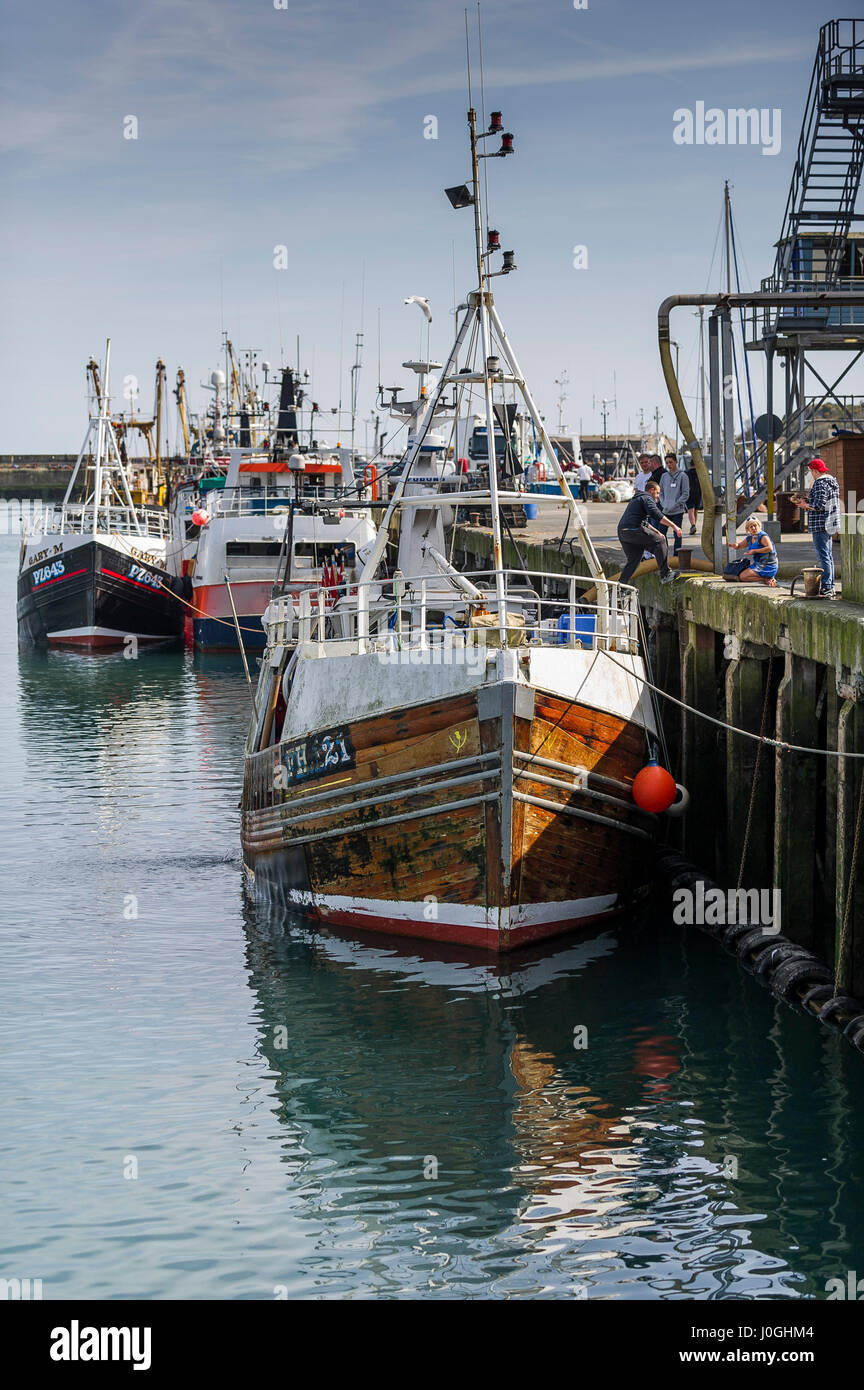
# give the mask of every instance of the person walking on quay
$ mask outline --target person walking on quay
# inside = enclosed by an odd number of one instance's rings
[[[628,502],[622,515],[617,530],[618,538],[625,555],[625,565],[619,577],[619,583],[628,583],[643,556],[643,552],[648,551],[656,559],[660,575],[660,582],[664,584],[672,582],[674,577],[669,568],[667,543],[660,529],[661,526],[671,527],[681,539],[681,529],[671,518],[665,517],[658,503],[660,492],[659,484],[649,481],[643,491],[638,493]]]
[[[660,484],[665,471],[662,460],[658,454],[650,455],[652,470],[650,475],[651,480]]]
[[[633,481],[633,487],[636,492],[643,492],[650,479],[654,468],[654,464],[650,455],[646,454],[639,455],[639,466],[641,471],[638,471]]]
[[[687,509],[690,525],[690,536],[695,535],[697,530],[697,515],[703,506],[700,480],[697,470],[692,461],[692,456],[685,452],[684,461],[688,465],[685,470],[689,486]]]
[[[776,550],[768,534],[762,530],[761,519],[754,515],[749,517],[745,523],[745,536],[732,547],[737,550],[746,549],[746,566],[738,573],[724,575],[727,579],[747,582],[758,580],[770,587],[777,587],[776,580],[778,561]]]
[[[689,500],[689,482],[686,473],[678,468],[678,461],[675,453],[667,453],[666,458],[666,470],[660,480],[660,505],[663,512],[673,524],[676,534],[674,549],[676,556],[681,547],[683,516]]]
[[[793,495],[794,506],[807,512],[808,526],[822,572],[821,599],[836,599],[834,563],[832,545],[834,535],[839,528],[840,495],[838,480],[829,472],[822,458],[814,458],[808,466],[812,484],[807,499],[797,493]]]
[[[589,486],[593,476],[590,467],[581,459],[578,468],[576,471],[576,479],[579,485],[581,502],[587,502],[589,499]]]

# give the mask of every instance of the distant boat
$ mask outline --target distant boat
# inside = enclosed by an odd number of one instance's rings
[[[625,908],[651,882],[650,852],[658,817],[636,804],[632,782],[644,765],[662,757],[662,733],[647,688],[636,590],[606,579],[577,505],[493,303],[488,259],[497,246],[497,232],[482,238],[475,112],[469,112],[474,193],[455,188],[456,206],[474,203],[478,282],[458,319],[456,339],[422,413],[382,525],[355,585],[306,591],[295,604],[277,591],[264,618],[267,641],[247,744],[242,811],[242,839],[247,879],[257,896],[355,929],[451,942],[502,952],[601,920]],[[487,440],[502,432],[508,398],[521,395],[558,497],[536,496],[537,505],[554,511],[580,542],[588,576],[507,568],[502,555],[506,509],[522,502],[506,446],[487,465],[488,481],[456,494],[460,506],[487,508],[492,522],[489,564],[481,573],[460,573],[449,555],[444,522],[455,501],[447,479],[429,474],[423,442],[452,388],[476,388],[484,400]],[[414,465],[428,478],[423,487],[412,488]],[[388,542],[399,545],[396,566],[388,559]],[[513,252],[504,254],[503,274],[513,268]],[[501,134],[500,114],[485,135]]]
[[[232,450],[224,487],[214,487],[200,499],[201,526],[195,558],[191,568],[194,642],[199,650],[238,650],[238,631],[244,650],[262,650],[266,642],[262,619],[277,584],[296,601],[304,590],[353,582],[376,534],[371,512],[345,482],[339,455],[295,454],[282,463],[248,450]]]
[[[169,537],[169,515],[163,508],[136,506],[109,412],[110,339],[106,351],[104,389],[100,391],[94,374],[96,412],[92,414],[62,505],[45,510],[37,528],[24,536],[20,555],[17,614],[20,640],[39,645],[91,648],[121,646],[128,642],[161,643],[179,638],[184,625],[175,547]]]

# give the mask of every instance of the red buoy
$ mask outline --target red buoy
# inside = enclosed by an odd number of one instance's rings
[[[192,524],[199,526],[205,525],[209,520],[209,513],[205,510],[200,508],[193,511],[191,518]]]
[[[677,785],[671,774],[660,766],[655,759],[651,759],[639,772],[634,779],[632,786],[633,799],[639,807],[648,812],[659,814],[668,810],[675,800],[677,793]]]

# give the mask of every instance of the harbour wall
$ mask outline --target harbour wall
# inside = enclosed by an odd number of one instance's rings
[[[841,537],[844,595],[835,603],[790,596],[788,590],[733,585],[712,574],[683,574],[673,585],[661,586],[656,572],[637,578],[654,682],[671,700],[660,698],[673,775],[689,790],[691,801],[685,817],[670,823],[671,840],[722,884],[733,887],[780,890],[783,934],[820,957],[835,971],[837,988],[864,999],[864,760],[842,756],[864,752],[864,536],[852,527]],[[577,547],[559,547],[557,541],[520,535],[516,538],[525,567],[561,573],[560,597],[564,597],[567,575],[588,572]],[[491,531],[481,526],[459,525],[454,538],[454,561],[460,569],[481,570],[491,564]],[[621,550],[598,548],[600,559],[610,577],[621,569]],[[788,746],[779,749],[733,732],[729,727],[778,740]],[[520,568],[512,541],[504,541],[505,565]],[[820,752],[797,752],[789,744]]]

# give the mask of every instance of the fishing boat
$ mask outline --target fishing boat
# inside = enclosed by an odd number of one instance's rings
[[[109,411],[110,339],[107,345],[103,388],[91,360],[92,403],[87,430],[61,506],[44,510],[35,528],[23,536],[20,555],[17,610],[19,639],[38,645],[91,648],[128,646],[129,642],[160,643],[177,639],[183,631],[183,610],[177,599],[180,590],[176,548],[170,536],[170,518],[165,508],[136,505],[125,461]]]
[[[498,233],[483,235],[479,162],[483,141],[501,134],[503,154],[513,145],[494,112],[489,130],[478,135],[474,110],[468,114],[473,186],[447,191],[454,205],[474,207],[477,282],[461,311],[454,342],[429,397],[382,523],[355,585],[306,590],[297,604],[277,592],[265,613],[266,642],[246,749],[241,836],[247,879],[255,895],[354,929],[452,942],[502,953],[613,916],[645,890],[658,817],[634,797],[634,778],[663,755],[662,732],[649,688],[636,591],[607,579],[495,306],[490,281],[515,269],[513,253],[493,272]],[[447,392],[470,383],[481,389],[488,440],[500,433],[508,396],[521,400],[533,426],[549,476],[558,480],[558,497],[535,497],[578,537],[587,574],[529,571],[511,538],[511,563],[504,564],[504,512],[523,500],[505,451],[495,449],[486,484],[460,493],[460,504],[487,510],[491,519],[491,565],[481,572],[462,572],[452,563],[444,520],[452,492],[409,486],[427,433]],[[398,534],[396,565],[388,567],[388,538]]]
[[[345,448],[321,449],[314,440],[301,440],[298,416],[300,401],[293,368],[283,368],[278,418],[271,447],[229,447],[226,476],[187,504],[197,529],[197,547],[191,572],[194,642],[198,650],[262,650],[266,641],[261,621],[277,582],[295,599],[304,588],[353,582],[359,572],[357,556],[369,549],[376,533],[370,508],[371,482],[355,476],[352,450]]]

